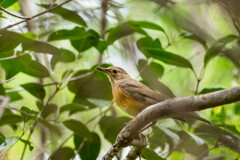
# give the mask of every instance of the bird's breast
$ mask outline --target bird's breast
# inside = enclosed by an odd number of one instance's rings
[[[142,111],[144,107],[142,106],[144,105],[130,97],[125,96],[123,93],[121,88],[117,86],[120,84],[115,84],[117,85],[114,85],[112,89],[113,95],[114,98],[117,105],[124,111],[129,114],[133,116],[136,116],[138,113]]]

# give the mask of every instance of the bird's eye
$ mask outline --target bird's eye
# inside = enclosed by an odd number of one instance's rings
[[[117,71],[118,70],[113,70],[113,74],[114,72],[116,75]]]

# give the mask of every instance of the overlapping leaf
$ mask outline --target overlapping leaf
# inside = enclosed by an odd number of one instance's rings
[[[52,69],[54,69],[57,62],[73,62],[75,59],[75,54],[69,50],[65,49],[59,49],[61,50],[61,54],[55,55],[54,54],[51,60],[51,65]]]
[[[99,135],[97,133],[93,132],[89,133],[91,134],[91,140],[87,139],[82,148],[78,154],[79,154],[82,160],[93,160],[97,159],[98,155],[100,151],[101,144]],[[83,142],[84,138],[82,137],[77,136],[79,135],[74,135],[74,140],[75,148],[77,151],[80,145]]]
[[[45,42],[38,41],[30,39],[24,36],[19,33],[5,30],[1,30],[0,33],[0,37],[6,40],[0,45],[2,45],[6,46],[2,48],[5,50],[9,50],[11,46],[12,47],[16,47],[20,42],[22,45],[23,50],[27,50],[34,51],[38,53],[46,53],[54,55],[55,54],[60,54],[60,50],[57,48]],[[10,44],[11,41],[14,44]]]
[[[141,153],[143,158],[144,158],[148,160],[167,160],[163,158],[158,155],[154,150],[148,148],[144,148],[146,149],[143,149]]]
[[[61,148],[59,149],[50,156],[49,159],[54,160],[70,160],[74,155],[74,150],[72,148],[66,147]]]
[[[18,1],[19,0],[0,0],[0,6],[4,7],[2,8],[7,8],[14,4],[14,3]]]
[[[200,91],[199,94],[204,94],[217,91],[225,89],[221,87],[217,87],[215,88],[205,88]]]
[[[101,72],[96,70],[95,67],[89,70],[81,70],[74,74],[73,77],[83,76],[75,81],[72,81],[68,83],[68,87],[71,92],[75,93],[74,103],[78,103],[82,105],[87,106],[90,110],[90,108],[99,107],[103,107],[110,104],[111,99],[112,101],[111,85],[106,75],[105,75]]]
[[[82,26],[87,27],[87,24],[86,23],[80,15],[73,11],[60,6],[61,7],[58,7],[50,11],[52,13],[59,15],[63,18],[67,20]],[[49,8],[50,6],[51,5],[45,4],[41,4],[38,6],[44,7],[45,9]],[[52,7],[54,7],[57,5],[54,5],[50,7]]]
[[[21,112],[22,110],[21,114],[23,118],[24,122],[27,122],[32,119],[36,118],[36,117],[38,113],[38,112],[35,111],[30,109],[27,107],[23,106],[22,108],[21,106]]]
[[[140,59],[138,63],[138,70],[143,80],[142,82],[144,83],[154,90],[156,90],[160,92],[162,94],[168,97],[175,97],[175,96],[171,90],[170,89],[170,88],[165,85],[161,82],[160,83],[159,78],[163,75],[164,69],[162,65],[153,61],[148,64],[147,60]]]
[[[107,47],[107,45],[105,41],[100,40],[100,38],[99,34],[95,31],[91,29],[89,30],[87,30],[83,27],[76,27],[70,30],[62,29],[64,30],[59,30],[54,32],[49,36],[48,41],[61,40],[70,40],[71,43],[74,48],[80,52],[82,52],[92,47],[95,47],[101,54]]]
[[[73,114],[74,113],[84,111],[88,109],[84,106],[80,104],[76,103],[70,103],[72,104],[67,104],[61,107],[60,109],[60,113],[62,113],[66,111],[69,111],[69,114]]]
[[[193,69],[192,64],[186,59],[180,56],[169,52],[164,50],[161,46],[161,44],[159,40],[153,40],[153,39],[149,37],[146,37],[139,39],[137,42],[138,49],[148,57],[152,57],[153,58],[161,61],[168,64],[175,65],[181,67],[183,67]]]
[[[239,153],[240,153],[240,137],[231,133],[231,132],[225,130],[212,125],[201,124],[201,125],[195,128],[195,132],[202,135],[202,138],[207,139],[211,138],[209,137],[213,137],[217,139],[223,145]]]
[[[217,55],[223,50],[227,43],[232,42],[234,40],[239,39],[239,36],[233,35],[229,35],[227,36],[222,38],[217,41],[213,46],[208,49],[204,59],[204,63],[206,66],[210,59],[211,59]]]
[[[46,94],[46,93],[42,85],[37,83],[28,83],[21,85],[23,88],[35,97],[41,100],[43,100]]]
[[[67,120],[62,123],[66,126],[64,127],[66,127],[72,131],[74,132],[74,134],[78,135],[80,137],[85,138],[85,137],[89,139],[90,141],[92,137],[91,134],[91,133],[88,129],[82,122],[76,120],[70,119],[72,120]]]
[[[100,123],[100,128],[105,138],[106,139],[111,143],[113,144],[115,141],[118,134],[125,125],[125,124],[131,120],[130,118],[126,117],[117,117],[109,116],[105,116],[101,118]]]
[[[50,76],[48,71],[43,65],[36,61],[34,61],[32,60],[30,55],[26,54],[27,55],[24,55],[11,59],[0,61],[0,65],[1,63],[6,72],[6,78],[9,79],[16,75],[17,73],[22,72],[34,77],[43,78]]]
[[[107,42],[109,45],[111,44],[115,41],[125,36],[127,36],[134,33],[139,33],[145,35],[147,35],[147,33],[142,29],[145,28],[160,31],[164,33],[165,33],[164,29],[160,26],[154,23],[146,21],[128,21],[124,23],[117,26],[113,28],[109,29],[107,38]]]

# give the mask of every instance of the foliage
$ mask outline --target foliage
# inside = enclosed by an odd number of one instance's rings
[[[88,2],[75,1],[61,4],[43,3],[39,0],[35,0],[31,2],[35,9],[43,14],[36,15],[35,21],[28,21],[27,15],[23,15],[23,23],[11,25],[13,21],[20,22],[16,15],[20,14],[19,9],[24,12],[28,7],[18,0],[0,0],[0,6],[4,8],[0,13],[0,93],[1,97],[10,97],[10,101],[0,118],[0,149],[1,157],[11,159],[26,159],[43,157],[41,159],[73,159],[78,156],[83,160],[93,160],[101,157],[114,142],[119,132],[131,118],[117,108],[113,100],[110,83],[104,74],[96,70],[96,66],[107,67],[113,65],[121,66],[137,79],[151,88],[169,97],[190,96],[197,94],[205,94],[234,86],[240,83],[239,68],[240,64],[239,41],[240,27],[239,16],[239,6],[232,1],[220,3],[213,1],[207,3],[199,2],[193,5],[186,5],[191,0],[177,1],[145,1],[141,0],[131,1],[123,1],[121,5],[114,1],[109,1],[107,15],[99,15],[104,9],[100,2],[95,7],[91,8]],[[208,125],[197,122],[187,124],[171,119],[161,120],[148,134],[150,145],[142,151],[142,158],[150,160],[172,159],[176,160],[182,157],[203,159],[236,159],[240,153],[240,117],[240,102],[233,103],[200,112],[202,116],[210,120],[213,125]],[[107,29],[104,26],[104,16],[106,16]],[[201,10],[208,9],[210,16]],[[219,14],[209,11],[214,8]],[[4,10],[10,11],[13,15],[7,14]],[[121,8],[129,12],[123,14]],[[102,22],[99,27],[96,22]],[[207,24],[205,29],[201,24]],[[34,23],[33,28],[30,23]],[[0,98],[0,106],[2,102]]]

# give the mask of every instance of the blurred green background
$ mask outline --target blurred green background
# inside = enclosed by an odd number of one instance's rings
[[[111,146],[119,132],[132,117],[118,109],[112,98],[110,83],[105,75],[95,69],[97,67],[118,66],[123,68],[134,78],[144,83],[154,90],[169,97],[181,97],[207,93],[233,87],[239,85],[240,48],[240,2],[235,0],[101,0],[68,0],[66,4],[61,0],[0,0],[0,102],[2,115],[0,121],[0,159],[27,159],[76,159],[89,160],[100,159]],[[197,113],[212,122],[212,125],[195,122],[184,123],[171,119],[160,120],[154,127],[145,133],[149,139],[149,145],[142,152],[142,159],[154,160],[158,159],[177,160],[203,159],[208,160],[226,160],[239,159],[240,147],[240,102],[220,106]],[[129,147],[120,153],[119,158],[124,160]],[[3,102],[7,100],[6,96],[11,99],[4,107]],[[31,17],[42,12],[30,21],[25,17]],[[17,25],[21,21],[25,21]]]

